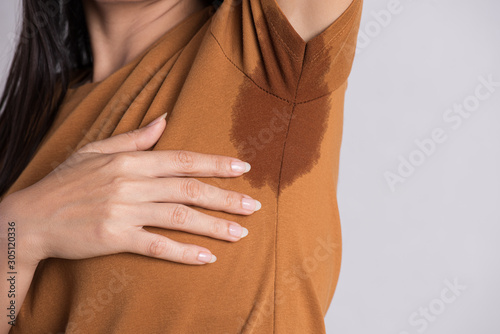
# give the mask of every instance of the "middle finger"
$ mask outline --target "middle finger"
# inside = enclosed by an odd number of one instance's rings
[[[261,208],[261,203],[247,195],[234,191],[222,189],[205,183],[194,178],[185,177],[183,178],[150,178],[138,183],[142,189],[137,189],[143,201],[150,202],[161,202],[187,204],[202,207],[207,209],[239,214],[248,215],[253,213]]]

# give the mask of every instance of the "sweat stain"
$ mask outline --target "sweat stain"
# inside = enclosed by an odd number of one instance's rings
[[[279,100],[275,97],[263,94],[251,81],[246,80],[240,88],[240,92],[236,102],[233,106],[231,140],[238,152],[238,159],[249,162],[252,166],[252,172],[244,175],[253,188],[261,188],[266,184],[275,190],[277,194],[301,176],[310,172],[320,157],[320,147],[326,128],[331,107],[328,99],[324,97],[308,103],[290,103]]]
[[[279,196],[280,192],[302,176],[310,172],[320,159],[322,142],[327,128],[333,125],[338,137],[342,132],[343,101],[337,101],[333,99],[339,94],[330,94],[338,89],[344,89],[352,64],[361,11],[356,10],[362,1],[355,1],[347,11],[332,26],[339,25],[344,28],[334,35],[330,34],[321,34],[305,45],[302,53],[298,54],[281,49],[268,49],[269,39],[277,38],[263,19],[256,19],[256,29],[259,33],[260,59],[252,62],[258,66],[249,72],[239,88],[239,93],[233,106],[232,117],[231,141],[238,152],[238,158],[249,162],[252,166],[252,171],[242,176],[255,188],[260,188],[267,184]],[[268,10],[270,22],[279,22],[281,14],[277,11]],[[283,52],[287,52],[290,57],[284,57]],[[336,147],[332,142],[328,147]]]
[[[256,84],[252,79],[246,78],[239,88],[239,94],[233,106],[232,119],[231,140],[238,152],[238,158],[248,162],[252,165],[252,171],[244,176],[254,188],[261,188],[266,184],[274,190],[277,197],[284,188],[290,185],[298,178],[310,172],[319,159],[321,143],[328,124],[328,119],[331,109],[328,97],[328,85],[324,81],[324,70],[315,74],[308,73],[303,79],[300,72],[295,82],[301,86],[301,79],[306,81],[307,86],[300,87],[304,89],[314,89],[314,96],[324,96],[309,102],[305,101],[301,102],[296,101],[298,88],[294,87],[295,92],[293,100],[289,101],[264,90]],[[264,58],[265,67],[260,65],[249,78],[262,76],[262,68],[279,68],[283,71],[294,71],[279,64],[271,67]],[[291,77],[291,73],[272,73],[281,77]],[[271,58],[268,62],[276,60]]]

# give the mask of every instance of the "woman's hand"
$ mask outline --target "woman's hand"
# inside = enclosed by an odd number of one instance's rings
[[[189,207],[185,204],[237,214],[249,215],[260,208],[260,203],[246,195],[208,185],[190,177],[237,177],[248,171],[251,166],[235,158],[184,151],[144,151],[155,144],[166,126],[163,116],[146,127],[89,144],[77,151],[43,179],[31,186],[8,196],[2,204],[19,227],[18,258],[34,264],[45,258],[81,259],[123,252],[130,252],[187,264],[203,264],[212,262],[216,259],[208,249],[196,245],[180,243],[158,234],[146,231],[142,226],[151,226],[188,232],[229,241],[237,241],[249,232],[237,223],[205,214]]]

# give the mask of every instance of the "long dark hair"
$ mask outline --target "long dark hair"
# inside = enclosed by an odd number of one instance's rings
[[[4,91],[0,100],[0,196],[2,196],[15,181],[32,158],[44,136],[52,124],[74,73],[90,73],[92,61],[90,43],[81,0],[23,0],[23,18],[19,37]]]

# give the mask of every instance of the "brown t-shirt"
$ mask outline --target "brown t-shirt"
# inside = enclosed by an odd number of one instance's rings
[[[203,182],[249,195],[262,202],[262,209],[249,216],[237,215],[195,207],[199,211],[218,217],[236,221],[249,230],[249,235],[235,243],[182,232],[151,227],[147,229],[178,241],[207,247],[219,258],[215,263],[201,266],[187,265],[126,253],[81,260],[47,259],[40,263],[12,333],[267,333],[325,333],[324,316],[332,299],[340,271],[341,251],[341,234],[336,195],[338,168],[342,131],[344,95],[354,55],[363,0],[355,0],[337,20],[318,36],[306,43],[294,30],[274,0],[226,0],[217,10],[210,6],[192,15],[167,33],[144,53],[101,82],[84,84],[69,91],[52,127],[32,160],[8,193],[25,188],[40,180],[77,149],[90,142],[142,127],[168,110],[166,129],[153,150],[177,149],[237,157],[252,164],[251,172],[236,178],[198,178]]]

